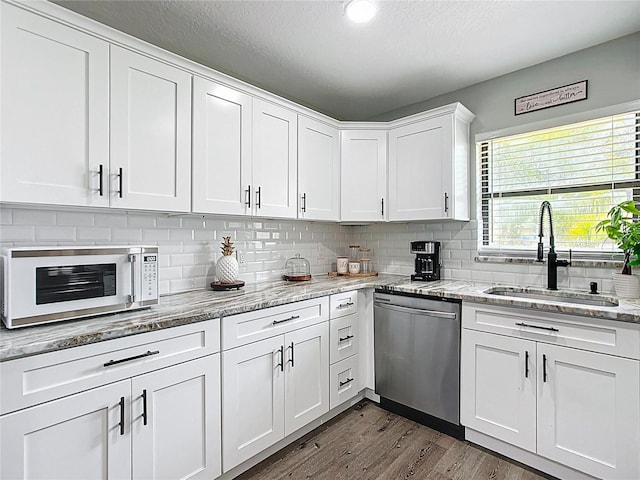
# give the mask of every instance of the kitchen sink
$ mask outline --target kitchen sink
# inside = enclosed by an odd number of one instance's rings
[[[606,307],[615,307],[619,305],[618,300],[614,297],[570,291],[556,290],[536,289],[517,287],[492,287],[483,292],[487,294],[500,296],[556,302],[591,306]]]

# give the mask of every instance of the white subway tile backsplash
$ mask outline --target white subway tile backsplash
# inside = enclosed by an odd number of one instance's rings
[[[102,242],[109,243],[111,240],[111,229],[104,227],[94,227],[88,228],[80,227],[76,229],[76,240],[79,241],[98,242]]]
[[[8,242],[35,242],[35,227],[31,226],[9,225],[0,227],[0,239],[3,243]]]
[[[112,228],[112,240],[117,243],[120,242],[127,242],[131,243],[136,242],[142,242],[142,230],[137,228],[128,228],[130,229],[122,228]]]
[[[409,250],[411,240],[438,240],[442,242],[443,278],[487,282],[517,283],[521,285],[546,286],[546,268],[544,264],[474,262],[477,252],[477,222],[438,222],[388,223],[354,226],[319,222],[260,220],[229,217],[209,217],[197,215],[174,215],[140,212],[57,210],[34,207],[7,207],[0,204],[0,246],[23,246],[61,244],[117,244],[146,243],[160,246],[160,293],[165,294],[206,287],[215,277],[215,262],[220,256],[220,244],[223,236],[231,236],[236,248],[244,253],[247,264],[240,267],[239,279],[250,283],[278,278],[283,274],[286,260],[299,253],[310,261],[312,275],[322,275],[334,269],[336,256],[348,254],[348,245],[355,244],[372,248],[374,253],[374,268],[378,271],[409,276],[414,270],[414,257]],[[611,273],[616,270],[605,268],[568,267],[559,269],[559,286],[588,290],[589,281],[597,281],[601,292],[612,292]]]
[[[15,225],[50,226],[56,225],[56,211],[52,210],[45,210],[27,209],[17,208],[13,211],[12,224]]]
[[[126,213],[98,213],[94,214],[94,226],[117,227],[126,227],[127,223],[127,217]]]
[[[95,217],[93,213],[75,212],[58,212],[56,216],[56,224],[60,226],[74,226],[78,227],[82,226],[85,227],[94,225],[94,221]]]
[[[63,242],[67,241],[71,242],[76,240],[76,234],[75,227],[57,226],[44,226],[36,229],[36,236],[35,240],[38,242]]]

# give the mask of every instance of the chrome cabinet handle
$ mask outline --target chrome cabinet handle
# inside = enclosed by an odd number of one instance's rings
[[[259,186],[256,192],[256,206],[257,208],[261,208],[261,187]]]
[[[529,372],[529,352],[527,351],[525,351],[525,378],[528,378]]]
[[[305,192],[302,196],[302,203],[301,210],[302,212],[306,212],[306,194]]]
[[[546,384],[547,378],[547,363],[546,354],[543,354],[543,382],[545,382]]]
[[[280,320],[275,320],[271,323],[274,325],[278,325],[277,324],[283,323],[294,320],[299,319],[300,317],[299,315],[295,315],[286,319]]]
[[[143,421],[143,425],[147,426],[147,390],[145,389],[144,388],[141,396],[143,401],[143,411],[142,415]]]
[[[381,201],[381,216],[384,217],[384,198],[382,198]]]
[[[248,185],[248,187],[245,191],[245,204],[250,210],[251,206],[251,185]]]
[[[535,325],[527,324],[523,322],[516,322],[515,325],[524,327],[528,327],[538,329],[556,332],[559,332],[559,329],[552,327],[537,326]]]
[[[120,421],[119,425],[120,429],[120,435],[124,435],[125,423],[125,401],[124,397],[121,397],[119,404],[120,410]]]
[[[348,340],[355,337],[353,336],[355,335],[348,335],[345,337],[341,337],[339,338],[339,342],[342,342]]]
[[[350,378],[343,382],[341,381],[339,381],[339,387],[342,387],[350,383],[355,379],[352,378]]]
[[[445,192],[444,195],[444,209],[445,213],[447,213],[449,209],[448,202],[449,198],[448,193]]]
[[[109,367],[114,365],[123,363],[150,356],[156,355],[160,353],[159,350],[155,350],[157,351],[148,351],[145,353],[138,355],[118,360],[112,360],[102,365],[105,367]]]

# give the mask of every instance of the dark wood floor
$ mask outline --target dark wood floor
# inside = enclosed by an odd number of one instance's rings
[[[543,480],[551,477],[541,476],[501,457],[494,455],[467,442],[458,440],[382,409],[372,402],[364,401],[350,409],[241,475],[238,480],[312,479],[317,480],[388,480],[399,479],[434,480],[474,480],[478,479],[497,480]]]

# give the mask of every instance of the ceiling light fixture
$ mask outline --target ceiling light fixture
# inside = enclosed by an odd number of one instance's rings
[[[375,3],[371,0],[350,0],[345,7],[345,11],[348,18],[355,23],[365,23],[371,20],[377,14],[377,8]]]

